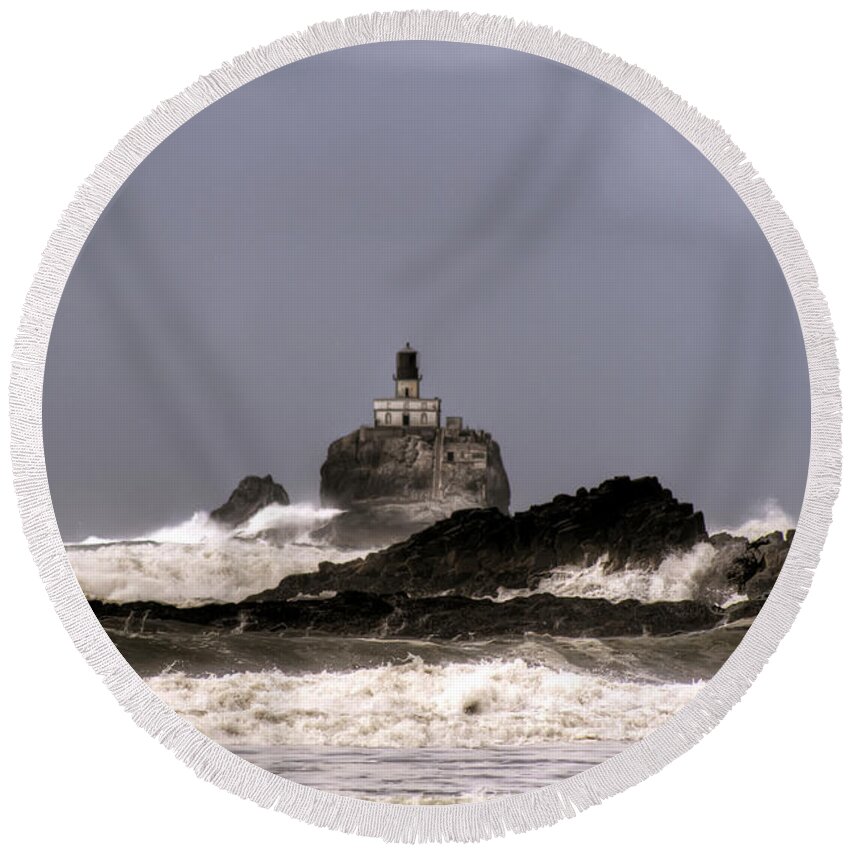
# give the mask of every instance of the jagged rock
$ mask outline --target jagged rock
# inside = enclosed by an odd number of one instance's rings
[[[742,537],[733,537],[727,534],[714,535],[709,539],[716,551],[711,570],[715,576],[737,592],[746,595],[751,599],[762,598],[770,592],[786,559],[794,534],[793,529],[784,533],[776,531],[752,541]]]
[[[728,597],[730,592],[742,593],[746,578],[754,574],[756,568],[749,553],[749,540],[744,537],[737,537],[723,532],[712,536],[708,539],[715,551],[710,568],[703,577],[701,587],[694,590],[700,598],[714,599],[719,602],[721,598]]]
[[[746,582],[743,589],[750,599],[764,598],[771,591],[786,560],[795,531],[791,530],[784,535],[780,532],[775,532],[753,541],[750,545],[752,549],[758,552],[759,562],[758,568]]]
[[[233,528],[244,523],[259,511],[272,504],[290,505],[290,501],[286,490],[279,484],[274,481],[270,474],[264,477],[250,476],[243,478],[224,504],[211,512],[210,518],[222,525]]]
[[[615,603],[602,599],[561,598],[544,593],[500,603],[455,596],[414,599],[405,594],[381,595],[349,591],[324,600],[268,601],[183,608],[152,603],[110,604],[91,602],[96,615],[106,625],[120,624],[129,632],[136,618],[148,635],[177,622],[230,630],[237,627],[242,631],[271,631],[318,632],[338,635],[454,639],[469,639],[530,632],[569,637],[603,637],[675,634],[710,629],[723,621],[724,613],[712,606],[691,601],[644,603],[629,601]]]
[[[605,556],[608,572],[630,568],[654,568],[671,552],[688,550],[707,538],[703,516],[689,504],[680,503],[654,478],[629,479],[616,477],[589,491],[580,489],[575,496],[559,495],[549,502],[508,517],[495,507],[459,511],[399,543],[363,558],[342,564],[321,564],[317,573],[289,576],[275,589],[260,594],[257,599],[287,599],[302,593],[353,590],[382,594],[404,592],[420,596],[449,593],[477,596],[495,595],[499,588],[535,588],[542,577],[561,564],[589,565]]]

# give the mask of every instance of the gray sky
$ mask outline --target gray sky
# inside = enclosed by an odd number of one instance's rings
[[[808,380],[801,331],[785,280],[763,235],[734,191],[693,147],[648,110],[603,83],[551,61],[497,48],[430,42],[406,42],[350,48],[295,63],[245,86],[205,110],[161,144],[130,177],[99,219],[70,276],[54,325],[45,377],[44,436],[49,481],[60,529],[68,541],[94,534],[138,533],[220,504],[243,475],[272,473],[297,501],[317,499],[320,466],[329,442],[370,419],[372,398],[390,393],[394,351],[408,339],[421,351],[425,394],[443,397],[444,412],[491,431],[502,447],[516,510],[617,474],[656,474],[680,499],[693,501],[712,525],[739,523],[771,497],[794,517],[802,501],[809,448]]]

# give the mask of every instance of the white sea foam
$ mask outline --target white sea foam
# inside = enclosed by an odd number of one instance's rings
[[[194,678],[178,672],[147,679],[150,688],[206,735],[224,744],[305,745],[412,748],[425,746],[466,747],[574,742],[583,740],[636,741],[663,722],[695,696],[702,684],[649,684],[612,681],[603,677],[531,665],[522,660],[434,665],[413,657],[409,663],[337,673],[323,673],[292,676],[277,672],[241,673],[220,677]]]
[[[501,589],[496,599],[502,601],[535,593],[548,593],[561,597],[603,598],[615,602],[631,599],[643,602],[676,601],[697,598],[702,581],[710,570],[715,551],[710,543],[699,543],[689,551],[669,555],[653,570],[627,568],[613,572],[605,572],[606,557],[600,558],[590,566],[565,566],[557,568],[544,578],[534,590]]]
[[[308,533],[328,522],[338,511],[300,504],[290,506],[272,505],[260,511],[245,524],[231,530],[211,521],[206,513],[200,512],[181,524],[159,529],[135,539],[122,541],[92,539],[68,546],[68,557],[84,593],[90,598],[109,602],[154,601],[181,606],[191,606],[214,602],[237,602],[252,594],[275,586],[288,575],[315,571],[321,561],[345,561],[366,553],[311,543]],[[273,532],[279,542],[269,542],[262,535]]]

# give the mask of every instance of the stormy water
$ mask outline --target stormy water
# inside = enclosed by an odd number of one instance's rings
[[[705,631],[654,637],[563,638],[531,633],[483,640],[444,640],[359,637],[217,628],[177,621],[148,622],[146,613],[134,610],[126,616],[103,617],[102,624],[125,658],[163,700],[205,734],[241,756],[273,772],[320,789],[375,800],[416,803],[469,802],[533,789],[568,777],[615,754],[659,726],[695,696],[737,646],[748,624],[742,621]],[[318,543],[311,535],[336,513],[303,505],[272,505],[235,530],[225,531],[200,512],[183,524],[129,540],[90,539],[66,546],[70,561],[87,598],[105,603],[160,602],[181,607],[236,601],[277,585],[287,575],[315,571],[321,561],[344,562],[364,553]],[[701,542],[692,551],[668,556],[657,569],[606,576],[600,566],[561,566],[534,591],[574,597],[676,601],[691,598],[713,556],[711,544]],[[515,589],[499,593],[505,599],[522,592]]]

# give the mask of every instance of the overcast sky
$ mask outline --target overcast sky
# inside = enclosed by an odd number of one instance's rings
[[[174,133],[139,166],[100,217],[70,276],[54,325],[45,378],[44,437],[51,493],[64,539],[143,532],[220,504],[243,475],[272,473],[296,500],[317,500],[320,468],[328,443],[371,419],[371,398],[391,393],[394,351],[408,339],[420,350],[425,394],[443,397],[444,412],[491,432],[501,444],[516,510],[617,474],[656,475],[681,499],[694,502],[713,526],[739,523],[772,497],[794,517],[803,497],[809,445],[808,380],[802,338],[793,303],[776,260],[744,204],[707,161],[663,121],[615,89],[554,62],[498,48],[408,41],[344,49],[286,66],[221,99]]]

